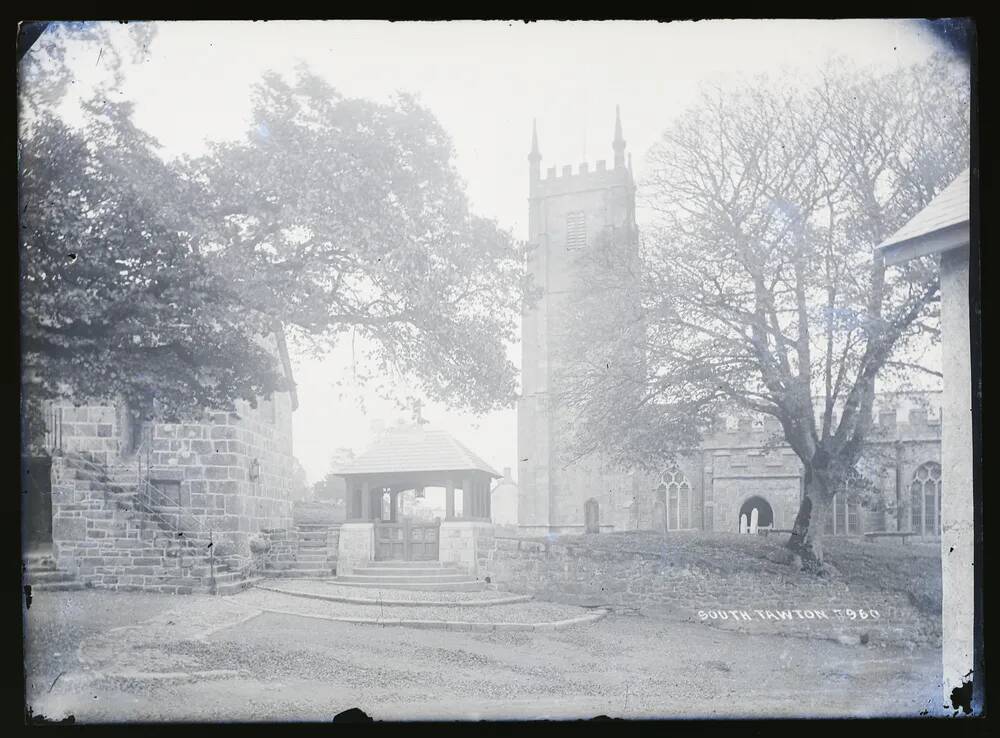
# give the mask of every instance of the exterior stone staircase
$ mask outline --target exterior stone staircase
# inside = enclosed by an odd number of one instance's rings
[[[341,585],[382,589],[434,591],[459,591],[476,592],[486,590],[486,584],[456,567],[447,565],[437,561],[373,561],[364,566],[355,567],[351,575],[336,576],[335,583]]]
[[[51,553],[46,551],[25,554],[23,561],[23,583],[31,587],[32,591],[55,591],[78,590],[86,588],[85,584],[77,579],[72,573],[58,570],[54,559]]]
[[[295,545],[279,553],[268,563],[265,573],[269,576],[300,578],[331,578],[335,572],[335,561],[331,561],[331,554],[328,547],[329,525],[321,525],[297,524],[295,535]]]
[[[89,585],[119,589],[142,589],[180,594],[201,593],[232,594],[251,586],[260,579],[249,579],[224,559],[210,555],[211,542],[208,532],[181,509],[141,498],[138,469],[127,464],[105,466],[83,454],[68,454],[63,457],[72,482],[77,507],[90,510],[86,515],[93,518],[95,512],[102,528],[99,549],[87,549],[85,559],[132,561],[136,566],[123,565],[112,573],[85,573],[81,566],[81,575]]]

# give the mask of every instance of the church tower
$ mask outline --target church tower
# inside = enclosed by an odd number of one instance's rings
[[[522,314],[522,396],[518,408],[518,525],[525,534],[584,532],[584,505],[591,498],[599,503],[601,529],[626,528],[634,495],[631,476],[607,471],[599,459],[591,458],[575,462],[567,461],[571,431],[565,410],[557,406],[557,368],[579,352],[587,352],[587,346],[567,347],[558,339],[566,330],[572,309],[571,294],[577,275],[580,250],[592,248],[603,238],[632,255],[637,251],[637,229],[635,217],[635,185],[626,158],[620,115],[616,107],[612,168],[602,159],[593,171],[583,162],[576,172],[566,165],[558,176],[555,167],[549,168],[545,178],[541,177],[541,155],[534,123],[529,158],[529,254],[527,267],[535,285],[543,290],[541,298]]]

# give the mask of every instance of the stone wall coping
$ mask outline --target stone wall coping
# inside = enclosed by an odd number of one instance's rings
[[[492,522],[480,520],[445,520],[440,523],[440,527],[457,528],[494,528],[494,524]]]
[[[616,556],[630,556],[634,558],[653,560],[662,560],[668,557],[669,552],[665,553],[624,549],[596,549],[569,542],[557,542],[528,538],[519,538],[504,536],[494,536],[494,541],[504,540],[518,542],[517,550],[524,551],[530,550],[522,547],[522,543],[541,545],[542,549],[535,549],[541,553],[560,553],[577,556],[582,554],[594,558]]]

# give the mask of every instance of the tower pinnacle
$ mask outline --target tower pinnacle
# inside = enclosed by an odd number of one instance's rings
[[[530,177],[532,181],[540,180],[540,167],[541,155],[539,151],[536,122],[533,118],[532,127],[532,133],[531,150],[528,156],[530,167]]]
[[[617,169],[625,166],[625,159],[624,155],[626,142],[623,137],[620,116],[620,107],[616,104],[616,110],[615,133],[613,144],[614,156],[614,167]]]

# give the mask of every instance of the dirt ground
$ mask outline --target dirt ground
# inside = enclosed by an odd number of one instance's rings
[[[355,706],[377,720],[586,718],[598,716],[648,718],[823,716],[913,716],[938,713],[940,654],[936,649],[901,650],[772,635],[739,633],[676,620],[665,611],[613,614],[600,621],[559,631],[469,633],[349,624],[265,613],[197,640],[179,636],[151,647],[198,663],[200,669],[228,674],[221,677],[87,679],[85,670],[73,669],[72,642],[125,621],[140,623],[152,610],[178,607],[178,597],[90,592],[40,593],[31,608],[27,633],[28,663],[36,674],[28,701],[34,715],[57,720],[71,715],[78,722],[157,721],[326,721]],[[66,673],[49,689],[50,674]]]

